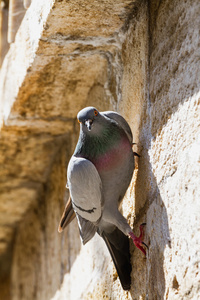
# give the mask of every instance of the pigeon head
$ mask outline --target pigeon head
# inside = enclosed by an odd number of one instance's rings
[[[102,126],[103,121],[104,117],[101,114],[96,108],[92,107],[86,107],[79,112],[77,116],[78,121],[81,125],[83,131],[89,133],[87,132],[93,133],[97,133]]]

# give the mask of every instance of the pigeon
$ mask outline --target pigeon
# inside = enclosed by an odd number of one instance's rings
[[[135,164],[134,159],[135,154],[132,149],[133,139],[131,130],[125,119],[118,113],[111,111],[100,112],[94,107],[86,107],[78,113],[77,118],[80,125],[80,131],[79,138],[74,153],[69,162],[67,170],[67,186],[69,189],[69,199],[67,203],[57,231],[61,232],[76,216],[77,219],[82,243],[85,244],[94,236],[96,232],[103,238],[110,253],[118,274],[123,290],[129,290],[131,285],[131,271],[132,269],[130,261],[129,240],[130,237],[137,248],[138,248],[146,255],[145,247],[149,247],[143,242],[144,236],[144,223],[140,225],[140,236],[136,237],[133,233],[131,228],[119,209],[124,196],[129,185],[133,174]]]

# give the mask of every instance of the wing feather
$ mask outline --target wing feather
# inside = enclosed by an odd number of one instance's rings
[[[75,218],[75,213],[72,206],[71,198],[69,197],[68,201],[67,202],[62,216],[59,224],[58,231],[58,232],[62,232],[67,225]]]
[[[115,112],[111,111],[106,111],[102,113],[104,115],[111,119],[115,120],[119,125],[126,133],[130,142],[131,144],[133,139],[133,138],[131,129],[129,125],[125,119],[119,114]]]
[[[100,177],[97,170],[93,163],[86,159],[78,157],[72,156],[68,166],[67,177],[68,175],[68,182],[70,193],[72,200],[72,204],[75,211],[77,213],[83,218],[91,222],[96,222],[101,217],[102,195],[102,185]]]
[[[84,246],[92,237],[93,237],[97,230],[97,228],[94,224],[87,220],[83,219],[80,215],[76,214],[77,219],[78,221],[79,229],[81,240]]]

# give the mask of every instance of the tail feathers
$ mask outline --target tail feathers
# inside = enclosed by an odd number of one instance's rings
[[[103,238],[107,246],[110,253],[115,266],[122,286],[124,290],[129,290],[131,285],[131,271],[132,269],[130,261],[129,241],[128,237],[123,234],[117,227],[112,233],[107,233],[103,232],[102,234],[102,238]]]

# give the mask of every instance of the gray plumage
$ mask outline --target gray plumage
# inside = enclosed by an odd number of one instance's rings
[[[77,116],[80,123],[80,133],[78,142],[74,153],[69,163],[67,173],[69,191],[71,201],[69,200],[59,226],[59,232],[72,220],[72,208],[75,211],[83,244],[87,243],[94,235],[97,232],[104,240],[110,252],[119,275],[122,285],[124,289],[130,289],[131,279],[130,275],[131,271],[129,245],[128,236],[132,238],[136,246],[145,254],[145,250],[140,245],[144,244],[140,238],[144,236],[141,229],[141,236],[138,238],[134,236],[130,227],[127,221],[119,211],[119,206],[123,198],[130,183],[134,169],[134,153],[132,150],[132,132],[127,122],[122,116],[115,112],[110,111],[99,113],[95,107],[87,107],[80,111]]]

